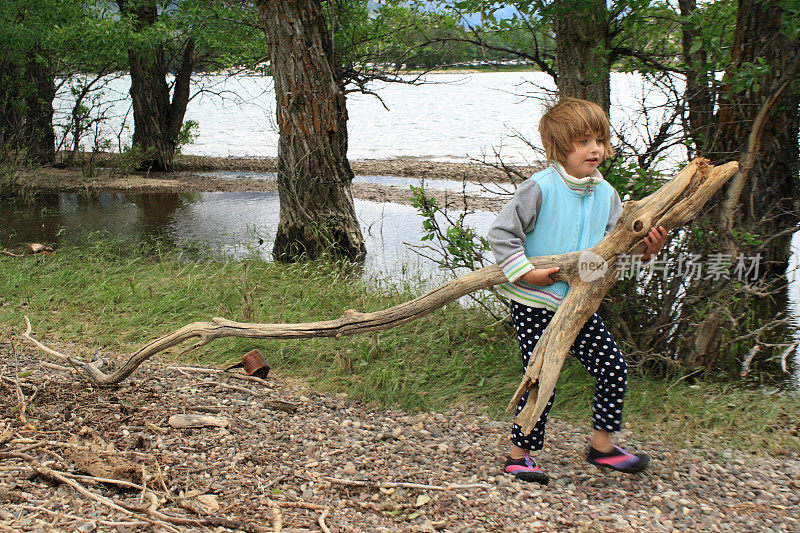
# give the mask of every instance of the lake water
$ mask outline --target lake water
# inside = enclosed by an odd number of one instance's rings
[[[522,163],[541,159],[522,139],[527,139],[539,146],[537,128],[542,112],[542,100],[534,98],[555,87],[548,75],[538,72],[499,72],[495,73],[428,75],[423,85],[377,84],[373,87],[384,103],[373,96],[353,93],[347,97],[349,145],[348,156],[352,159],[382,159],[406,157],[436,160],[463,161],[493,155],[496,150],[509,162]],[[193,144],[185,147],[184,153],[196,155],[273,157],[277,155],[278,135],[275,119],[275,99],[271,77],[253,76],[203,76],[196,79],[194,88],[199,93],[189,104],[185,119],[199,122],[199,134]],[[612,77],[612,121],[616,130],[624,130],[631,139],[644,138],[648,129],[655,131],[662,112],[658,108],[667,98],[636,74],[614,73]],[[98,133],[113,141],[112,148],[130,143],[132,121],[127,96],[130,85],[129,77],[114,79],[104,90],[101,109],[110,119]],[[63,90],[55,102],[59,120],[65,122],[69,112],[71,96]],[[675,162],[685,159],[685,151],[676,147],[668,155]],[[646,119],[640,112],[643,100],[651,108]],[[123,119],[127,119],[128,130],[122,129]]]
[[[215,255],[239,258],[254,254],[268,260],[278,223],[279,205],[277,192],[206,192],[202,193],[162,193],[140,194],[105,193],[63,193],[39,196],[34,205],[23,208],[0,207],[0,244],[14,249],[27,242],[41,242],[52,244],[73,240],[86,231],[101,231],[120,236],[138,236],[161,235],[178,246],[188,243],[205,243]],[[429,288],[452,277],[439,269],[431,261],[414,252],[412,247],[430,244],[422,241],[422,218],[413,207],[397,204],[355,200],[355,208],[369,252],[364,264],[364,279],[417,283]],[[485,212],[467,214],[466,222],[484,235],[495,215]]]

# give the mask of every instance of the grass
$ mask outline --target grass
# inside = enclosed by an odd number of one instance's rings
[[[373,312],[416,296],[397,289],[376,289],[363,282],[354,267],[322,261],[280,266],[254,258],[239,260],[211,260],[201,247],[178,249],[162,242],[122,240],[94,234],[77,243],[63,245],[54,256],[29,256],[22,258],[0,256],[0,328],[19,329],[28,313],[39,337],[46,340],[76,343],[86,356],[99,349],[101,353],[127,354],[150,340],[192,322],[218,316],[246,322],[306,322],[339,317],[346,308]],[[183,357],[192,361],[212,363],[239,361],[242,353],[257,346],[277,373],[300,378],[319,390],[342,391],[378,407],[444,410],[454,406],[483,409],[491,416],[500,417],[521,376],[518,348],[511,331],[480,312],[451,305],[417,321],[379,333],[333,339],[270,341],[224,338]],[[625,410],[626,427],[641,439],[651,437],[676,446],[716,449],[722,446],[773,453],[800,452],[796,414],[800,408],[800,397],[783,393],[768,397],[760,392],[717,383],[671,384],[632,375]],[[577,361],[568,360],[560,379],[553,416],[564,418],[588,429],[593,382]]]

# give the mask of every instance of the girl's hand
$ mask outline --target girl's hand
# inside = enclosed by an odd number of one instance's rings
[[[667,232],[663,226],[661,226],[657,229],[654,227],[650,229],[649,233],[644,239],[646,246],[646,251],[642,256],[642,261],[646,261],[650,260],[652,256],[657,255],[659,251],[663,246],[666,240]]]
[[[550,276],[560,270],[560,267],[552,267],[545,269],[535,269],[528,272],[521,277],[522,280],[531,285],[538,286],[545,286],[553,284],[555,282]]]

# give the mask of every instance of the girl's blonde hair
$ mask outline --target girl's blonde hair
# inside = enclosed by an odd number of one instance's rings
[[[613,155],[613,149],[610,144],[610,123],[607,115],[603,109],[593,102],[569,97],[563,97],[554,105],[548,108],[540,121],[539,128],[546,155],[549,160],[564,163],[569,153],[573,151],[574,143],[589,133],[603,137],[606,157]]]

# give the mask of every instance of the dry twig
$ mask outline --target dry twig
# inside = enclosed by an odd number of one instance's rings
[[[757,344],[752,347],[743,361],[741,366],[740,375],[741,377],[745,377],[750,371],[750,365],[755,355],[759,352],[761,348],[761,344]]]
[[[785,349],[782,353],[780,357],[782,371],[787,373],[789,372],[787,364],[787,359],[789,355],[795,351],[800,343],[799,341],[792,344]]]
[[[15,343],[12,338],[10,342],[12,353],[14,360],[14,382],[18,405],[18,414],[21,424],[31,429],[35,429],[27,421],[25,413],[27,405],[25,396],[21,389],[19,382],[20,378],[19,361]]]
[[[699,368],[690,373],[683,376],[670,385],[666,390],[668,392],[679,383],[684,380],[704,370],[704,368]]]
[[[135,516],[135,513],[126,509],[122,506],[107,498],[97,494],[87,489],[76,481],[64,475],[64,473],[54,470],[32,462],[32,467],[35,472],[45,479],[54,479],[70,486],[83,495],[105,506],[118,511],[128,516]],[[166,523],[159,521],[155,521],[148,519],[147,521],[155,525],[158,525],[167,529],[177,532],[177,530]]]
[[[326,526],[325,522],[325,518],[328,516],[330,509],[326,508],[322,512],[318,519],[318,522],[323,532],[324,533],[331,533],[329,528]]]
[[[110,484],[125,488],[145,491],[146,487],[138,484],[123,480],[109,478],[105,478],[87,475],[70,474],[62,471],[62,475],[80,481],[98,484]]]
[[[57,512],[42,506],[33,506],[16,504],[12,504],[12,507],[32,511],[39,511],[60,518],[62,517],[71,520],[78,520],[85,521],[86,517],[81,517],[60,511]],[[113,521],[97,519],[93,519],[99,524],[110,527],[134,527],[151,525],[151,523],[146,521]]]
[[[273,533],[281,533],[282,529],[282,514],[279,508],[273,500],[267,500],[272,510],[273,518]]]

